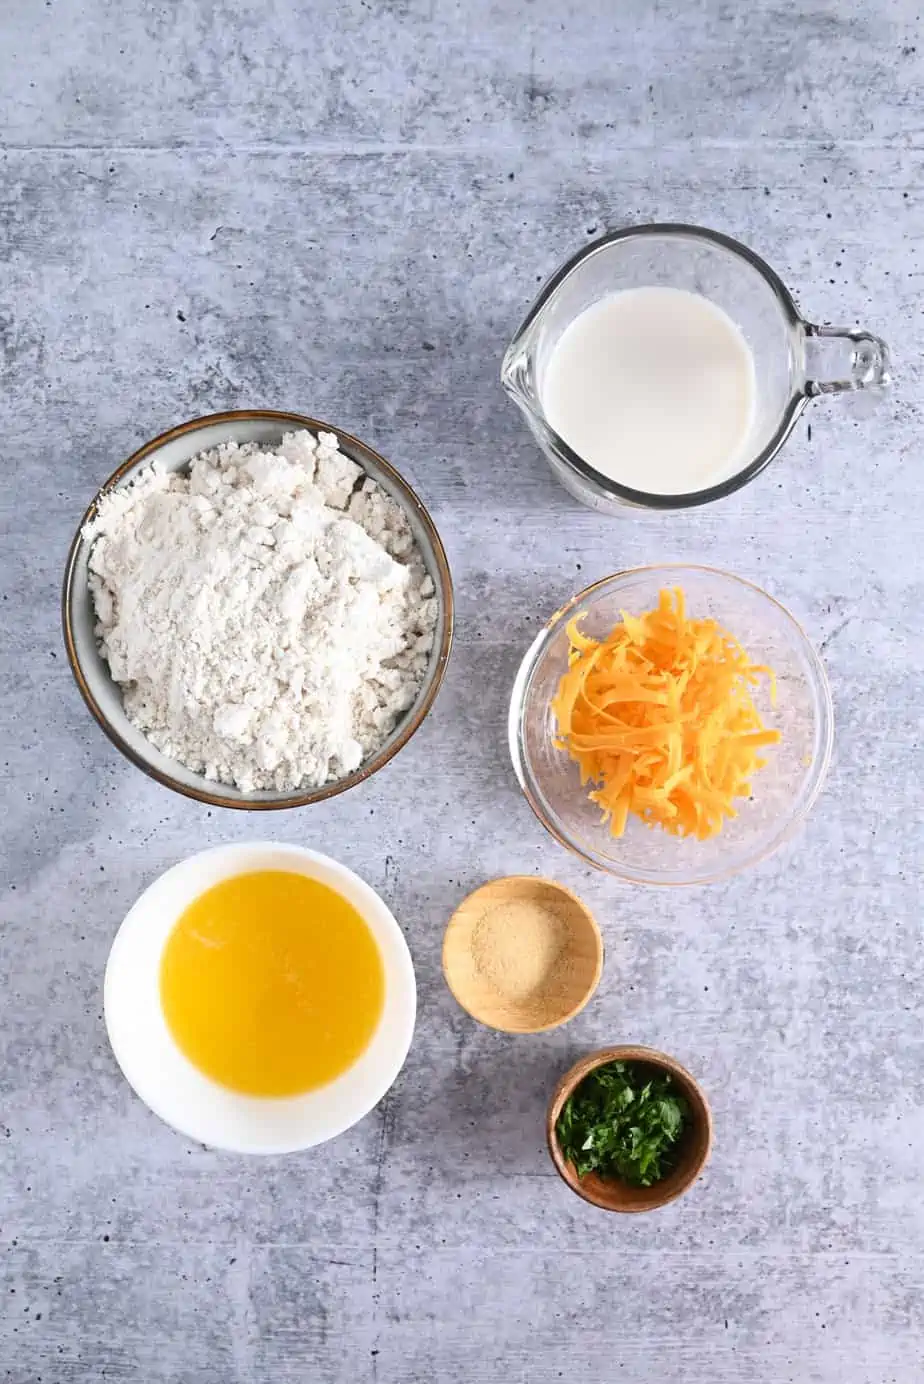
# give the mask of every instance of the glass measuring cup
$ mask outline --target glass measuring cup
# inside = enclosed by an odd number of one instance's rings
[[[520,408],[550,465],[567,490],[583,503],[602,512],[619,512],[627,507],[674,510],[705,504],[730,494],[754,478],[776,456],[808,402],[818,395],[881,388],[889,383],[888,349],[883,341],[865,331],[814,325],[801,317],[788,290],[770,266],[744,245],[718,232],[680,224],[652,224],[611,232],[590,244],[562,266],[545,285],[504,355],[501,383]],[[745,453],[749,458],[731,475],[705,489],[672,495],[648,493],[625,486],[592,468],[551,428],[542,405],[543,376],[559,337],[581,312],[605,297],[621,290],[651,286],[680,288],[700,294],[722,308],[742,332],[755,360],[756,401]]]

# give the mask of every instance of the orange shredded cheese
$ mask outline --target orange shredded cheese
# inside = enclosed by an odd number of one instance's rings
[[[657,608],[636,617],[622,611],[622,620],[601,642],[582,634],[576,618],[567,627],[570,646],[568,669],[561,679],[551,706],[557,722],[557,746],[566,751],[579,767],[582,784],[594,785],[589,797],[600,806],[614,836],[622,836],[630,813],[675,835],[705,840],[719,834],[726,820],[737,816],[735,801],[750,796],[752,775],[767,764],[761,752],[780,740],[780,731],[766,728],[751,696],[762,675],[769,679],[771,704],[775,704],[776,686],[772,669],[753,664],[739,642],[712,619],[688,619],[682,589],[661,590]]]

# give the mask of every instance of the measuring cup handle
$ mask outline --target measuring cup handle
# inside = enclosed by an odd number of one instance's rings
[[[891,383],[888,346],[879,338],[860,329],[828,327],[805,323],[805,392],[809,397],[868,389],[883,389]]]

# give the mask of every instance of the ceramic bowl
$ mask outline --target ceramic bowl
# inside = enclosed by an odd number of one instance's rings
[[[617,1046],[596,1051],[579,1060],[558,1082],[548,1108],[546,1133],[549,1151],[557,1171],[572,1191],[594,1206],[611,1212],[634,1213],[657,1209],[682,1196],[697,1179],[705,1166],[711,1150],[713,1131],[711,1111],[703,1091],[693,1076],[674,1059],[654,1049],[640,1046]],[[594,1173],[579,1177],[572,1163],[564,1158],[556,1135],[556,1123],[566,1100],[591,1071],[611,1061],[638,1063],[669,1074],[679,1094],[685,1097],[690,1109],[690,1122],[680,1139],[678,1160],[672,1172],[651,1187],[636,1187],[615,1178],[604,1178]]]
[[[510,704],[508,735],[511,758],[522,790],[540,821],[556,839],[589,863],[634,885],[695,885],[720,880],[761,862],[794,834],[813,806],[822,788],[833,746],[833,707],[824,668],[805,632],[785,607],[756,585],[733,574],[706,567],[667,564],[627,570],[601,580],[579,593],[551,617],[527,651],[517,675]],[[556,725],[551,703],[569,660],[568,624],[576,618],[585,634],[601,639],[621,620],[623,611],[638,615],[657,606],[661,588],[682,587],[691,617],[714,619],[741,642],[754,663],[767,665],[776,672],[777,698],[773,704],[766,678],[754,690],[754,699],[768,726],[782,730],[782,741],[767,753],[767,766],[754,775],[751,800],[737,803],[738,813],[712,840],[682,839],[630,817],[622,837],[613,836],[569,755],[556,746]]]
[[[428,714],[442,682],[450,654],[453,626],[453,597],[451,577],[443,546],[430,516],[411,487],[390,464],[362,442],[334,425],[293,413],[253,410],[204,416],[183,424],[145,444],[115,471],[91,503],[79,525],[67,560],[62,609],[65,644],[71,668],[88,708],[113,743],[133,764],[170,789],[213,806],[257,810],[299,807],[330,798],[368,779],[406,745]],[[278,445],[284,433],[304,429],[335,433],[341,449],[404,509],[438,598],[438,620],[427,674],[414,702],[382,746],[352,773],[317,788],[245,792],[189,770],[156,749],[125,715],[119,687],[113,682],[94,633],[95,620],[88,583],[89,547],[83,528],[94,516],[101,496],[113,488],[125,486],[154,461],[165,471],[183,470],[196,454],[230,441]]]
[[[104,1012],[110,1043],[123,1074],[140,1099],[161,1119],[188,1138],[212,1147],[250,1154],[280,1154],[306,1149],[333,1138],[357,1122],[380,1101],[401,1071],[412,1038],[416,1011],[416,985],[411,957],[398,923],[380,897],[354,873],[327,856],[301,847],[267,843],[226,845],[194,855],[167,870],[145,890],[124,919],[112,945],[104,981]],[[173,927],[190,903],[205,891],[229,876],[259,870],[294,871],[324,883],[347,899],[363,917],[377,944],[386,976],[383,1012],[370,1042],[356,1062],[334,1081],[298,1097],[271,1098],[246,1096],[222,1086],[201,1073],[182,1053],[169,1031],[160,1002],[160,968],[163,951]]]

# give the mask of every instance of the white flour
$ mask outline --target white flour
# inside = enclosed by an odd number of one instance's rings
[[[339,449],[334,434],[287,433],[278,449],[232,443],[195,457],[187,476],[148,470],[132,486],[109,493],[88,529],[90,582],[102,652],[122,693],[126,714],[156,747],[188,768],[246,791],[319,786],[348,774],[382,745],[401,716],[412,704],[426,672],[437,616],[436,596],[403,511]]]

